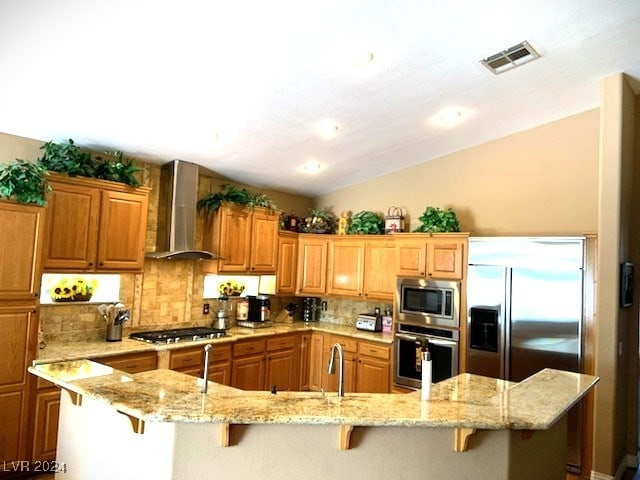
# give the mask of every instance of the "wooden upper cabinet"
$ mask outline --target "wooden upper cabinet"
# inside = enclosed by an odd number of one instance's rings
[[[41,260],[41,248],[44,230],[44,208],[35,206],[18,204],[7,201],[0,201],[0,224],[2,228],[2,235],[0,235],[0,300],[11,300],[24,301],[35,304],[39,293]]]
[[[219,242],[218,247],[214,250],[224,259],[219,261],[219,271],[224,272],[245,272],[249,270],[249,266],[251,246],[251,214],[250,210],[236,206],[224,205],[219,210]]]
[[[464,268],[467,258],[468,233],[454,233],[452,234],[436,234],[426,237],[422,235],[408,235],[403,237],[401,233],[396,235],[396,273],[401,276],[416,276],[458,280],[463,278]]]
[[[327,254],[329,241],[321,235],[300,235],[298,239],[298,264],[296,293],[313,295],[324,294],[326,291],[327,279]]]
[[[267,209],[261,209],[255,208],[252,214],[251,247],[250,266],[250,271],[268,272],[275,273],[277,269],[278,239],[279,221],[279,214],[270,213]]]
[[[344,295],[356,297],[361,297],[363,294],[365,241],[357,238],[351,239],[347,237],[335,238],[328,244],[328,278],[327,293],[334,295]]]
[[[368,299],[393,300],[396,287],[396,276],[392,267],[395,263],[396,259],[396,252],[395,243],[393,239],[384,238],[367,240],[365,244],[364,271],[364,280],[363,291],[364,297]]]
[[[113,182],[75,177],[67,177],[53,174],[50,183],[52,188],[47,207],[47,238],[44,251],[44,269],[52,271],[142,271],[144,261],[148,207],[149,188],[132,188]]]
[[[98,246],[98,269],[113,270],[137,270],[142,269],[144,263],[148,206],[148,196],[121,192],[102,191],[102,198]]]
[[[360,236],[356,237],[334,237],[329,243],[328,264],[328,279],[327,294],[339,295],[371,299],[392,300],[395,290],[395,273],[390,266],[395,264],[395,241],[389,237],[364,238]]]
[[[297,259],[297,234],[290,232],[279,232],[278,237],[278,261],[276,275],[276,294],[294,294],[296,287]]]
[[[207,271],[212,271],[232,273],[275,273],[277,265],[279,214],[270,212],[267,208],[256,207],[252,210],[239,205],[229,204],[224,204],[207,220],[204,236],[204,249],[218,253],[223,259],[213,262],[214,268],[206,268]]]
[[[396,238],[396,254],[397,274],[401,276],[426,276],[426,242],[421,239]]]
[[[427,275],[435,278],[450,279],[462,279],[464,263],[466,263],[466,250],[467,240],[452,240],[446,241],[447,240],[438,241],[433,241],[427,251]]]

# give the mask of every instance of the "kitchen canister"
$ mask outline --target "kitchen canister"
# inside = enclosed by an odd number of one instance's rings
[[[245,321],[248,319],[249,303],[247,298],[241,298],[237,300],[236,309],[236,320],[241,321]]]
[[[108,342],[116,342],[122,340],[122,333],[123,327],[122,323],[113,324],[115,323],[111,323],[107,325],[106,340]]]

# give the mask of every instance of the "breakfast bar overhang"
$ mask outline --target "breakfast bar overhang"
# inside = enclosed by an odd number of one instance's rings
[[[128,374],[88,360],[33,365],[28,371],[65,389],[61,399],[57,462],[65,465],[64,479],[199,479],[294,478],[441,479],[565,479],[566,413],[598,382],[596,377],[546,368],[519,384],[465,373],[433,385],[430,401],[421,401],[419,392],[407,394],[346,394],[343,398],[334,393],[244,391],[209,382],[207,393],[202,393],[202,380],[174,371],[161,369],[135,374]]]

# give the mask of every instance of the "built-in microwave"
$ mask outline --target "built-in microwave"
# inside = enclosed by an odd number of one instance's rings
[[[455,281],[433,280],[422,278],[398,277],[396,292],[396,322],[423,326],[427,325],[454,328],[459,328],[460,284]]]

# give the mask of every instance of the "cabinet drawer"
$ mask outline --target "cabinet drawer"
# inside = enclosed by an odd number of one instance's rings
[[[342,346],[344,351],[348,352],[357,353],[357,347],[358,343],[356,339],[348,338],[350,337],[336,336],[329,336],[329,343],[328,347],[329,349],[336,343],[340,343]]]
[[[203,350],[199,348],[197,349],[191,349],[179,350],[171,353],[170,364],[169,368],[173,370],[182,369],[187,367],[200,366],[203,360]]]
[[[234,357],[247,355],[259,353],[263,353],[265,349],[265,340],[255,340],[253,341],[249,341],[236,343],[233,347],[233,355]]]
[[[115,369],[124,371],[128,373],[135,373],[157,369],[157,357],[155,352],[151,352],[146,354],[134,354],[118,356],[114,357],[97,359],[97,362],[102,363]]]
[[[226,345],[218,346],[214,345],[209,355],[209,363],[212,363],[226,361],[231,359],[231,345]]]
[[[358,349],[358,353],[361,355],[365,355],[377,358],[384,360],[389,360],[390,356],[390,348],[379,344],[363,342],[359,342]]]
[[[296,336],[277,336],[267,340],[267,351],[272,351],[289,348],[295,348],[296,344]]]

